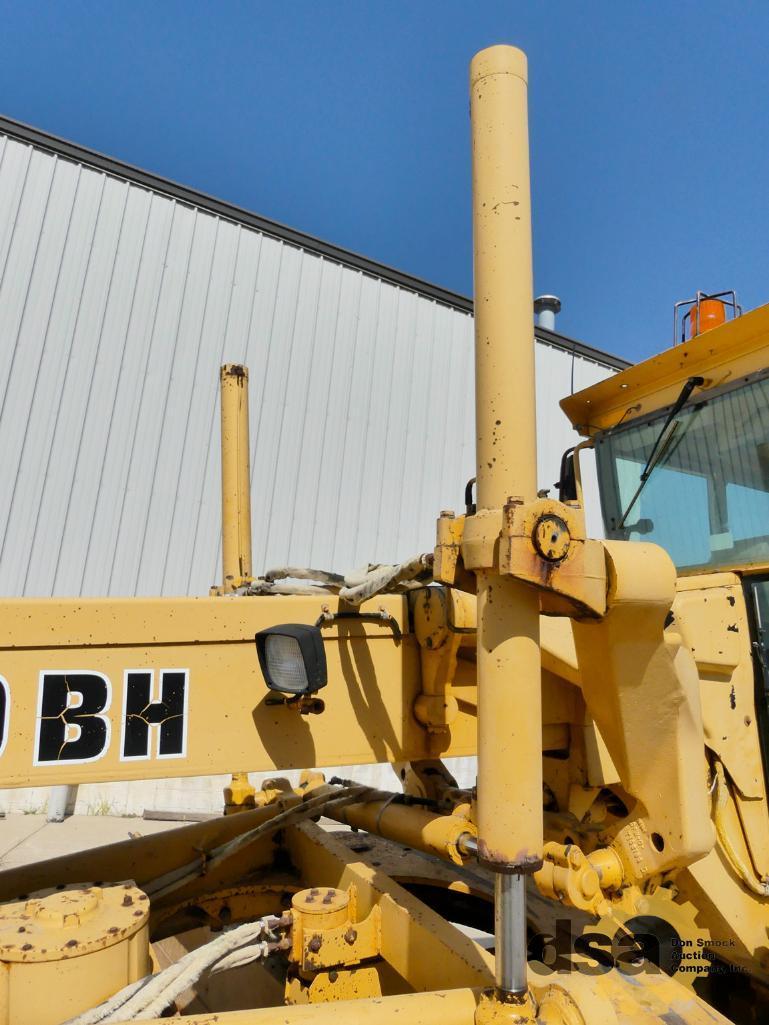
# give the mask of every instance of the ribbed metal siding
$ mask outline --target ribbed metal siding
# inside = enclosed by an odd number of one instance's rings
[[[202,594],[220,575],[218,368],[222,362],[245,362],[251,370],[252,498],[255,568],[288,563],[347,569],[369,561],[392,560],[432,547],[435,516],[442,507],[461,507],[464,482],[473,472],[472,316],[95,169],[0,135],[0,470],[0,593],[7,595]],[[539,468],[542,487],[556,480],[560,453],[574,438],[556,402],[574,384],[578,389],[613,372],[610,368],[538,343]]]

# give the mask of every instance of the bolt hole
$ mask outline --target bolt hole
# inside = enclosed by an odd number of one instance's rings
[[[651,840],[654,847],[658,852],[662,852],[664,850],[665,844],[663,837],[658,833],[651,833]]]

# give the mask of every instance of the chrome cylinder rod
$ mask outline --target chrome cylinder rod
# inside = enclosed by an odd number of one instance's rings
[[[495,880],[495,970],[497,988],[505,995],[524,995],[527,990],[527,947],[525,877],[517,873],[496,873]]]

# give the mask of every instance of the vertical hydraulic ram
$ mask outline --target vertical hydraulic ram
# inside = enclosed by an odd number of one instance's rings
[[[242,365],[226,364],[220,370],[221,408],[222,522],[222,559],[223,591],[231,591],[252,578],[252,565],[250,482],[248,379],[248,369]]]
[[[527,114],[527,61],[520,49],[496,45],[475,55],[470,68],[472,136],[477,474],[477,515],[501,527],[504,506],[511,502],[530,502],[536,498],[536,445],[531,218]],[[535,589],[499,573],[496,545],[492,564],[477,571],[478,743],[477,823],[479,859],[497,873],[495,895],[497,993],[502,999],[519,998],[526,992],[526,943],[524,875],[541,866],[543,840],[539,602]]]

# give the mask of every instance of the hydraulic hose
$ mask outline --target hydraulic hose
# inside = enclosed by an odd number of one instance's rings
[[[745,865],[728,835],[724,819],[724,811],[729,800],[729,790],[723,765],[720,760],[714,760],[715,793],[714,810],[713,814],[716,831],[719,843],[729,863],[744,885],[753,893],[764,898],[769,897],[769,883],[757,879],[754,872]]]
[[[206,944],[191,951],[176,962],[161,971],[130,984],[103,1003],[69,1020],[65,1025],[109,1025],[116,1022],[152,1020],[160,1016],[176,997],[195,984],[206,970],[220,971],[230,967],[239,967],[252,961],[269,956],[273,952],[290,948],[290,939],[277,936],[275,929],[287,925],[282,917],[268,916],[224,932]]]

